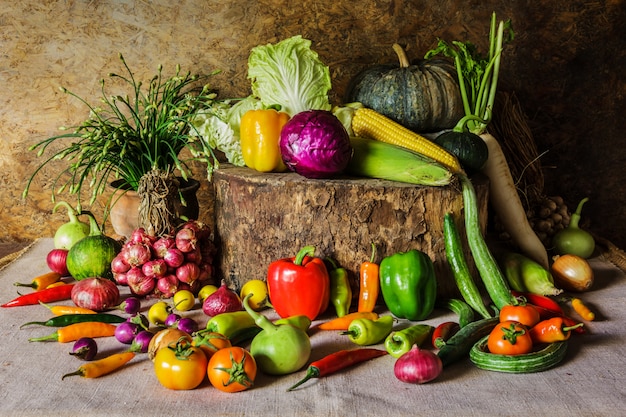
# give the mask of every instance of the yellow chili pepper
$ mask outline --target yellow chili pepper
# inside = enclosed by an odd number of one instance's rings
[[[249,110],[242,116],[240,124],[240,138],[243,158],[246,165],[251,168],[261,172],[279,172],[286,171],[287,167],[283,162],[279,146],[280,136],[280,132],[289,119],[288,114],[271,109],[260,109],[258,110]]]
[[[29,287],[34,289],[36,291],[40,291],[47,288],[50,285],[59,281],[61,277],[60,273],[53,272],[50,272],[40,275],[35,278],[29,283],[21,283],[17,282],[13,284],[16,286]]]
[[[86,378],[97,378],[115,371],[120,368],[134,358],[135,354],[132,352],[126,351],[124,352],[116,353],[98,360],[90,362],[79,367],[77,371],[63,375],[62,379],[71,376],[77,375]]]

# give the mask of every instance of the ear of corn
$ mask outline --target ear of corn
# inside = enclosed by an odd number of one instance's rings
[[[454,173],[460,173],[464,171],[456,157],[438,145],[383,115],[371,109],[365,108],[360,108],[355,111],[352,121],[352,129],[355,135],[376,140],[405,148],[430,158],[447,167]]]
[[[430,158],[401,147],[387,143],[359,137],[351,137],[351,142],[353,149],[353,155],[346,169],[346,173],[358,176],[396,181],[427,186],[445,186],[451,182],[453,175],[451,171],[446,167]]]

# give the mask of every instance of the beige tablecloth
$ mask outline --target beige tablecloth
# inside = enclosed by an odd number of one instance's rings
[[[599,259],[591,259],[597,278],[593,291],[584,294],[584,298],[597,312],[598,320],[588,324],[588,334],[574,336],[564,362],[552,370],[530,374],[508,374],[477,370],[468,359],[448,367],[436,381],[420,386],[400,382],[393,375],[394,357],[385,356],[331,376],[310,381],[296,391],[286,392],[287,388],[303,376],[304,370],[284,377],[258,376],[254,389],[236,394],[221,393],[206,382],[193,391],[169,391],[157,382],[150,359],[140,354],[127,366],[114,374],[97,379],[74,377],[61,380],[63,374],[74,371],[82,362],[68,354],[72,345],[53,342],[28,342],[28,338],[49,334],[54,329],[36,326],[19,329],[27,321],[48,319],[51,315],[43,306],[0,308],[0,416],[155,416],[159,415],[206,416],[483,416],[499,415],[602,416],[624,415],[626,407],[626,283],[620,270]],[[52,247],[52,239],[42,239],[0,272],[0,301],[4,304],[16,295],[15,281],[28,282],[37,275],[47,271],[45,256]],[[313,350],[311,361],[337,350],[356,347],[335,332],[318,332],[311,335]],[[126,348],[112,338],[98,340],[102,355]],[[426,323],[435,324],[455,318],[451,313],[436,310]],[[194,316],[206,322],[200,310]]]

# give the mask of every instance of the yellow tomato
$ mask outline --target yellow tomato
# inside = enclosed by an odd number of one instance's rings
[[[243,286],[240,293],[240,298],[243,299],[249,294],[252,294],[248,301],[251,308],[258,311],[266,307],[268,303],[268,288],[266,282],[262,280],[258,279],[254,279],[246,282]]]
[[[190,310],[194,307],[195,303],[195,296],[191,291],[187,290],[179,290],[174,294],[173,299],[174,306],[176,310],[181,311],[186,311]]]
[[[199,291],[198,294],[198,299],[199,299],[202,304],[206,298],[212,294],[219,289],[214,285],[209,285],[211,284],[203,286]]]
[[[158,380],[164,387],[174,390],[190,390],[199,386],[203,381],[206,376],[206,372],[208,365],[208,360],[203,352],[200,348],[194,347],[188,341],[179,341],[175,346],[159,349],[156,354],[154,361],[154,368]]]

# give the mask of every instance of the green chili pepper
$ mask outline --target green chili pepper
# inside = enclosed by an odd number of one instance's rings
[[[389,335],[393,327],[394,317],[389,315],[387,316],[383,316],[376,320],[365,319],[365,318],[353,320],[347,330],[347,331],[340,333],[349,336],[350,340],[354,343],[362,346],[366,346],[376,344],[382,341]]]
[[[338,266],[334,260],[330,258],[325,258],[330,264],[332,268],[329,268],[330,288],[330,299],[338,317],[344,317],[349,311],[352,300],[352,290],[350,285],[348,273],[346,269]]]
[[[219,333],[227,337],[229,337],[235,332],[242,329],[256,326],[254,320],[250,314],[245,311],[236,311],[232,312],[227,312],[219,314],[210,318],[206,325],[206,329],[212,332]]]
[[[393,357],[398,358],[411,349],[415,345],[420,346],[428,337],[433,329],[433,326],[422,324],[417,324],[404,329],[390,333],[385,340],[385,347],[388,353]]]
[[[98,322],[115,324],[124,322],[126,319],[118,315],[103,313],[96,314],[68,314],[57,316],[43,322],[38,321],[28,322],[19,327],[21,328],[30,325],[39,325],[51,327],[65,327],[69,325],[81,322]]]

